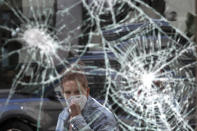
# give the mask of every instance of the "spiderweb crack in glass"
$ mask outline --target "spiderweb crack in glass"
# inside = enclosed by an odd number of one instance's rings
[[[13,13],[22,24],[22,26],[18,26],[14,28],[4,25],[0,25],[0,29],[6,30],[12,33],[13,38],[6,40],[5,45],[14,40],[18,40],[23,42],[23,47],[19,49],[10,52],[3,58],[8,59],[11,55],[15,53],[23,56],[26,63],[21,67],[13,82],[9,97],[6,102],[6,106],[15,91],[17,84],[28,85],[40,85],[44,93],[45,85],[60,79],[69,69],[61,74],[56,70],[57,61],[66,67],[69,62],[66,58],[61,56],[59,52],[60,50],[64,53],[70,51],[74,51],[79,54],[79,58],[84,55],[88,48],[97,47],[99,43],[93,43],[95,33],[100,36],[104,58],[105,67],[93,66],[85,65],[89,68],[94,70],[94,72],[104,70],[106,78],[105,84],[103,90],[103,94],[99,94],[105,97],[104,101],[104,105],[111,109],[115,115],[122,130],[135,130],[156,131],[173,130],[180,131],[184,130],[189,131],[193,129],[189,121],[195,107],[189,108],[192,99],[196,89],[195,76],[192,70],[197,64],[191,57],[195,58],[195,44],[183,33],[168,23],[165,26],[166,19],[141,0],[83,0],[75,2],[71,6],[56,12],[47,6],[47,0],[36,0],[34,4],[32,0],[28,1],[30,7],[28,11],[32,14],[32,19],[23,14],[21,10],[10,3],[6,1],[0,1],[0,5],[3,4],[7,5]],[[85,10],[84,19],[80,24],[73,26],[77,20],[71,11],[81,4]],[[64,19],[57,20],[56,29],[51,27],[50,20],[53,15],[69,16],[70,23],[66,24]],[[32,63],[36,63],[39,69],[45,67],[42,72],[30,72],[30,81],[26,82],[22,80],[30,70]],[[73,44],[73,41],[82,37],[87,37],[87,42],[85,46]],[[150,9],[152,12],[161,18],[157,21],[149,17],[143,8]],[[41,116],[41,110],[43,105],[43,101],[40,102],[40,111],[37,126],[39,130]],[[113,68],[111,61],[115,59],[120,68]],[[63,39],[59,39],[59,34],[64,34],[65,29],[67,32]],[[74,34],[81,29],[81,34]],[[172,29],[166,33],[165,28]],[[42,2],[42,8],[34,8],[39,7]],[[181,41],[184,37],[184,43]]]
[[[43,54],[49,55],[57,53],[56,52],[57,44],[55,44],[55,41],[47,34],[43,31],[39,29],[35,28],[31,28],[27,30],[23,33],[22,39],[27,43],[27,46],[32,47],[34,47],[40,49],[40,53]]]

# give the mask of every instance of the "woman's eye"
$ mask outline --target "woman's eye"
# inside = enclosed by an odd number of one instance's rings
[[[80,92],[78,91],[76,91],[75,94],[80,94]]]
[[[63,92],[66,94],[70,94],[70,92]]]

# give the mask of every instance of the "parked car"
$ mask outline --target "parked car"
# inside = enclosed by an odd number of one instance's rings
[[[45,89],[43,97],[42,96],[42,87],[38,87],[30,86],[23,89],[18,90],[12,95],[10,94],[10,100],[9,97],[9,93],[1,93],[0,96],[0,130],[5,131],[10,130],[31,131],[36,130],[37,126],[38,127],[42,130],[54,130],[57,120],[59,112],[62,110],[62,105],[58,100],[55,95],[53,89],[48,87],[46,88]],[[8,101],[8,104],[6,104],[6,101]],[[39,119],[40,117],[40,121],[38,121]]]

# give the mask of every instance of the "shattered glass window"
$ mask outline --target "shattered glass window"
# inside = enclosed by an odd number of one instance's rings
[[[120,130],[143,131],[190,131],[195,130],[196,124],[195,118],[196,104],[196,52],[195,33],[196,29],[195,22],[196,13],[195,0],[182,1],[182,5],[176,0],[77,0],[0,0],[0,67],[0,83],[2,92],[8,93],[1,102],[0,106],[1,110],[0,115],[0,119],[5,115],[4,113],[17,97],[16,102],[20,103],[18,100],[19,95],[23,95],[28,101],[21,104],[20,108],[32,117],[30,122],[28,118],[16,117],[0,124],[2,126],[12,120],[18,120],[27,125],[27,129],[39,130],[43,128],[46,130],[54,130],[56,125],[58,115],[65,105],[61,92],[60,82],[62,77],[71,69],[71,62],[75,67],[80,60],[85,64],[83,68],[88,79],[90,90],[90,94],[102,104],[112,111],[118,123]]]

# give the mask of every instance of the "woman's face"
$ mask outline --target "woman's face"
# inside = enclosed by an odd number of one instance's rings
[[[85,95],[87,98],[89,94],[89,88],[86,88],[82,86],[80,82],[73,80],[68,80],[70,81],[63,82],[63,93],[65,98],[67,99],[71,96],[80,95]]]

